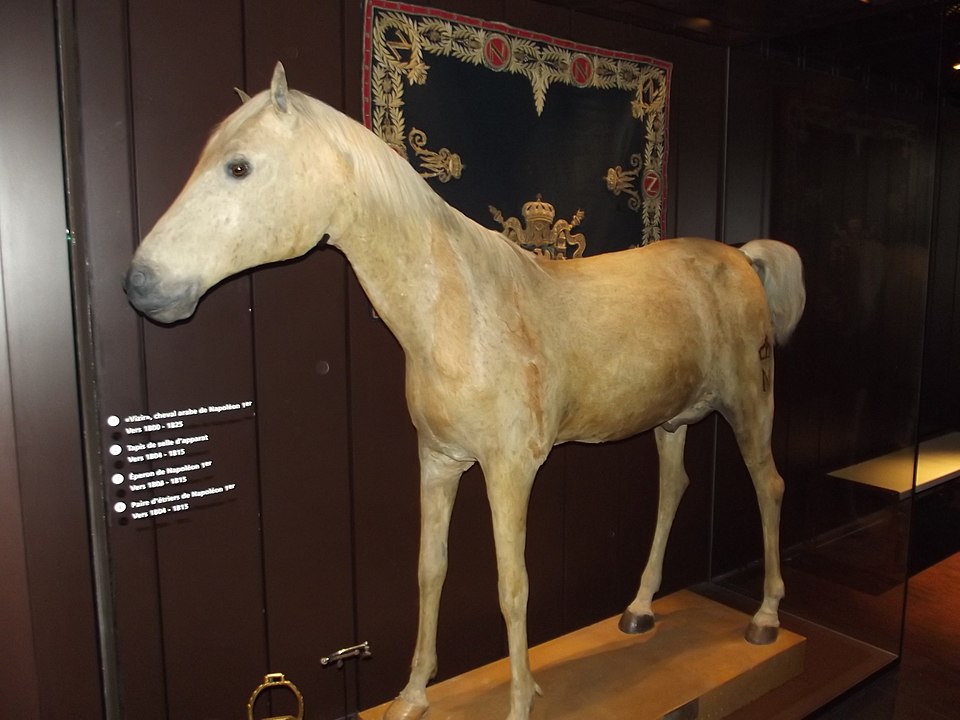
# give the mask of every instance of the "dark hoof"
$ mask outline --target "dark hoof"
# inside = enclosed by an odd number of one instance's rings
[[[640,634],[648,632],[654,628],[654,616],[649,614],[637,615],[628,610],[622,615],[618,625],[621,632],[628,634]]]
[[[766,645],[774,643],[778,636],[778,627],[772,626],[761,626],[751,621],[745,632],[745,639],[750,643],[756,645]]]

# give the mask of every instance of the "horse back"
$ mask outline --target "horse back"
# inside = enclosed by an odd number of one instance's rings
[[[558,375],[558,402],[565,408],[556,441],[575,440],[597,442],[629,436],[679,417],[698,417],[723,405],[745,380],[760,375],[743,373],[742,366],[756,363],[757,351],[771,336],[769,316],[762,284],[746,257],[736,250],[715,241],[682,238],[659,242],[643,248],[545,265],[549,279],[546,303],[554,309],[544,324],[544,345],[549,367]]]

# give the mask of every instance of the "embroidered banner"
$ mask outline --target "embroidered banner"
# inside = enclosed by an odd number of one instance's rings
[[[559,258],[595,254],[643,244],[662,238],[665,231],[667,141],[671,64],[654,58],[598,48],[440,10],[386,0],[368,0],[365,9],[363,95],[365,124],[409,160],[448,203],[487,227],[497,229],[529,249]]]

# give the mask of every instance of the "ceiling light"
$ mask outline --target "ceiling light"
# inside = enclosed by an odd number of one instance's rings
[[[688,17],[680,21],[679,25],[688,29],[700,32],[709,32],[713,27],[713,23],[710,19],[701,17]]]

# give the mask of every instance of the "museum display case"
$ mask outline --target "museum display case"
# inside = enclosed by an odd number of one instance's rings
[[[20,447],[2,488],[4,509],[19,506],[11,561],[11,619],[34,648],[13,673],[0,672],[0,697],[18,697],[40,717],[69,715],[72,694],[91,717],[153,719],[238,715],[274,677],[290,680],[305,719],[368,717],[405,686],[416,636],[420,490],[416,434],[406,407],[403,352],[367,298],[344,256],[329,247],[224,281],[204,296],[193,319],[167,326],[144,319],[126,301],[121,282],[136,246],[179,193],[212,129],[239,105],[233,87],[259,93],[281,59],[291,84],[370,126],[420,168],[431,188],[476,221],[546,254],[590,255],[668,237],[703,236],[736,246],[764,236],[794,245],[804,262],[807,307],[794,336],[776,351],[773,453],[786,484],[780,528],[785,597],[780,608],[783,633],[799,650],[776,668],[770,688],[731,715],[737,718],[803,718],[893,663],[901,653],[911,576],[957,551],[960,380],[954,362],[960,343],[960,79],[960,12],[950,3],[897,0],[768,7],[763,3],[722,3],[706,18],[701,3],[439,0],[424,6],[376,0],[403,31],[379,37],[387,68],[377,81],[369,3],[220,1],[198,3],[63,0],[52,17],[23,5],[23,27],[57,42],[31,44],[44,101],[24,108],[61,107],[61,167],[49,171],[47,186],[64,189],[70,278],[40,273],[66,302],[38,311],[28,291],[39,269],[64,268],[10,218],[21,188],[0,185],[0,235],[11,385],[10,447]],[[577,675],[606,683],[617,674],[592,657],[635,672],[649,661],[629,655],[644,642],[616,632],[617,618],[637,591],[657,517],[657,452],[652,432],[614,443],[558,445],[540,470],[531,499],[525,547],[530,586],[528,630],[535,661],[551,667],[536,679],[577,718]],[[752,616],[763,597],[763,548],[756,494],[728,424],[715,414],[688,428],[685,462],[690,481],[667,545],[660,605],[667,636],[696,626],[673,621],[700,606]],[[503,628],[490,512],[482,475],[475,467],[464,475],[453,512],[438,639],[439,670],[434,691],[472,717],[464,697],[478,687],[499,702],[508,695]],[[466,75],[436,44],[439,22],[486,52]],[[537,81],[534,53],[569,59],[569,78]],[[60,358],[50,347],[75,348],[77,365],[55,371],[29,358]],[[403,14],[424,18],[422,67],[410,63],[415,27]],[[511,79],[505,58],[522,40],[529,66]],[[591,85],[592,73],[618,64],[620,88]],[[72,686],[39,696],[54,685],[58,666],[71,668]],[[65,589],[91,600],[69,620]],[[17,143],[0,125],[0,158]],[[563,242],[545,247],[538,219]],[[639,150],[638,116],[653,144]],[[75,387],[77,409],[61,401]]]
[[[955,229],[943,232],[942,217],[954,214],[944,120],[952,111],[950,68],[940,49],[950,47],[939,5],[915,6],[884,15],[774,38],[732,49],[730,57],[725,238],[728,242],[757,231],[795,243],[805,260],[808,300],[803,328],[778,357],[778,459],[790,484],[783,510],[784,574],[789,593],[783,609],[810,624],[807,672],[822,671],[812,695],[866,676],[899,655],[911,562],[911,531],[926,521],[916,502],[959,473],[954,419],[933,420],[920,398],[932,399],[931,384],[940,385],[936,407],[957,390],[937,345],[957,333],[953,317],[956,264],[938,265],[934,255],[956,245]],[[713,581],[724,589],[756,596],[757,573],[749,567],[749,539],[732,503],[732,463],[718,461]],[[843,638],[838,646],[819,646],[824,628]],[[931,338],[931,324],[941,326],[941,340]]]

